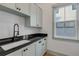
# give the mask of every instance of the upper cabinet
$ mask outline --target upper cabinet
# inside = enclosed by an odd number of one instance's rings
[[[0,4],[2,7],[0,8],[7,10],[9,12],[16,13],[14,14],[22,15],[20,14],[30,16],[30,4],[28,3],[2,3]],[[11,9],[11,10],[10,11],[10,9]]]
[[[12,13],[18,15],[26,17],[25,22],[25,26],[36,27],[37,27],[41,28],[42,26],[42,9],[36,4],[30,3],[32,4],[28,3],[1,3],[0,6],[0,10],[2,7],[2,10]]]
[[[1,3],[0,5],[4,6],[11,9],[16,10],[15,5],[15,3]]]
[[[30,26],[35,27],[42,27],[42,11],[40,7],[39,7],[35,4],[31,4],[31,9],[30,7],[31,11],[30,22]]]
[[[30,26],[35,27],[37,26],[37,21],[36,17],[37,13],[36,11],[37,7],[35,4],[31,4],[31,9],[30,7],[31,11],[30,22]]]
[[[30,15],[30,4],[28,3],[16,3],[15,6],[17,11],[18,11],[24,14],[29,15]]]
[[[37,25],[38,27],[42,27],[42,9],[41,8],[37,6],[37,11],[36,9],[37,12],[37,16],[36,14],[37,18],[36,16],[37,21]]]

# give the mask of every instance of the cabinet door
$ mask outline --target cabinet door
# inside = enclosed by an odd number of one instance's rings
[[[31,15],[30,22],[30,26],[37,27],[37,22],[36,24],[37,20],[36,17],[37,13],[36,15],[36,10],[37,6],[35,4],[31,4]]]
[[[47,50],[47,42],[46,38],[43,38],[42,41],[42,55],[44,55],[44,54]]]
[[[41,56],[42,54],[42,40],[40,40],[36,42],[36,56]]]
[[[37,10],[36,8],[37,14],[37,25],[38,27],[42,27],[42,12],[41,8],[37,6]]]
[[[25,56],[35,56],[35,43],[32,44],[26,47],[25,48],[22,53],[24,57]]]
[[[36,42],[36,56],[40,56],[44,55],[44,54],[47,50],[47,43],[46,38],[44,38]]]
[[[30,15],[30,4],[28,3],[17,3],[16,5],[17,11],[18,11],[24,14],[29,15]]]
[[[11,9],[16,10],[15,5],[15,3],[1,3],[0,5],[7,7]]]

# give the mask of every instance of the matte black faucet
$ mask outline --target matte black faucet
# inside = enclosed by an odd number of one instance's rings
[[[13,35],[15,38],[18,34],[19,36],[19,25],[18,24],[14,24],[14,30]],[[16,30],[16,25],[18,29],[17,30],[16,32],[15,28]],[[17,31],[17,35],[16,33]]]

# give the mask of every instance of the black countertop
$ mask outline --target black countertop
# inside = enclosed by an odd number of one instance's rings
[[[47,34],[41,33],[37,33],[35,34],[31,34],[27,36],[29,37],[25,40],[29,40],[29,42],[22,45],[16,47],[8,50],[6,51],[4,50],[0,47],[0,56],[4,56],[13,52],[20,49],[33,43],[47,36]],[[1,42],[0,41],[0,46],[7,44],[14,42],[21,41],[19,40],[24,40],[22,35],[21,37],[20,35],[19,39],[15,40],[16,41],[12,41],[10,40],[14,38],[13,37],[2,39],[0,40]]]

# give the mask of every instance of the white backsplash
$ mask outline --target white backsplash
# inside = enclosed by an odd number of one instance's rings
[[[26,27],[24,26],[25,22],[25,18],[20,16],[8,13],[9,12],[0,11],[0,39],[3,38],[12,37],[13,35],[13,25],[16,23],[20,24],[19,25],[20,35],[25,35],[33,33],[37,33],[41,32],[41,29],[40,28],[36,28]]]

